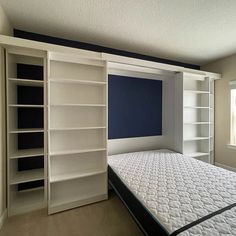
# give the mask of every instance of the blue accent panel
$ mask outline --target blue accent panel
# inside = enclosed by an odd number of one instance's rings
[[[109,75],[108,80],[108,138],[110,139],[123,138],[138,137],[162,135],[162,81],[121,76],[113,75]]]

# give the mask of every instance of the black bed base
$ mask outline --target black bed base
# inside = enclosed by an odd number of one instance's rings
[[[133,194],[124,184],[120,179],[115,173],[109,165],[108,168],[108,173],[109,183],[115,191],[124,204],[128,209],[134,219],[144,234],[144,235],[151,236],[168,236],[170,235],[157,220],[153,218],[153,217],[147,210]]]

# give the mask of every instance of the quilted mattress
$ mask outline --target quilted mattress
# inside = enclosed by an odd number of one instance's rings
[[[202,235],[217,236],[236,235],[236,173],[226,170],[168,150],[155,150],[153,151],[147,151],[121,154],[109,156],[108,161],[109,165],[115,173],[146,209],[162,226],[171,235],[191,236]]]

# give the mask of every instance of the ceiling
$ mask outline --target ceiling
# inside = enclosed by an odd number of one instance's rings
[[[22,30],[75,40],[128,51],[190,63],[202,65],[222,57],[236,53],[236,0],[19,0],[0,0],[0,2],[14,28]]]

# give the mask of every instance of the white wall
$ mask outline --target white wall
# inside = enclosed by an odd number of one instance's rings
[[[6,125],[5,120],[6,116],[5,115],[5,87],[4,56],[4,52],[2,48],[0,46],[0,229],[2,225],[5,217],[6,217],[6,136],[5,129]],[[10,23],[1,6],[0,7],[0,34],[8,35],[12,35],[13,34],[13,30]]]
[[[236,53],[234,55],[221,59],[209,64],[202,67],[203,71],[204,70],[220,73],[222,74],[222,79],[215,81],[215,162],[224,165],[236,168],[236,150],[230,149],[227,145],[230,140],[230,95],[229,80],[236,80]]]
[[[166,148],[173,149],[174,145],[174,118],[173,120],[174,114],[174,87],[173,78],[167,77],[160,77],[163,81],[163,93],[162,116],[163,136],[155,136],[143,137],[133,138],[117,139],[113,139],[108,141],[108,153],[109,155],[128,152],[147,150]]]

